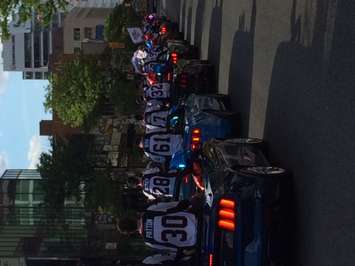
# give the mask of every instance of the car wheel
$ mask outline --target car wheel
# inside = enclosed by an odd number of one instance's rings
[[[233,121],[237,116],[236,113],[227,111],[208,110],[203,110],[203,111],[221,118],[226,119]]]
[[[254,175],[267,176],[277,176],[284,175],[286,174],[286,170],[282,168],[278,167],[268,166],[267,167],[261,166],[257,166],[253,167],[249,167],[243,170],[243,172],[249,173]]]
[[[234,138],[232,139],[226,139],[225,142],[239,144],[244,144],[259,145],[264,143],[262,139],[254,138]]]
[[[261,150],[264,154],[267,150],[265,142],[261,139],[255,138],[233,138],[231,139],[227,139],[223,142],[230,144],[244,145],[248,146],[252,146],[256,148]]]

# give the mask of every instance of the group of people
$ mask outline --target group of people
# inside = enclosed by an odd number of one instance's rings
[[[145,19],[143,27],[145,43],[139,47],[132,57],[132,63],[135,71],[142,79],[142,87],[143,93],[142,102],[145,106],[144,115],[140,118],[145,129],[145,133],[139,144],[150,161],[143,172],[138,186],[145,198],[146,203],[145,210],[139,211],[136,217],[126,217],[118,220],[117,227],[122,234],[129,234],[139,232],[147,245],[157,250],[157,254],[144,259],[142,263],[146,265],[179,265],[186,264],[194,254],[197,242],[198,228],[198,218],[203,206],[204,197],[203,188],[199,188],[198,192],[190,199],[178,200],[177,193],[182,180],[194,175],[194,167],[182,169],[171,169],[168,164],[172,156],[177,152],[183,150],[183,134],[171,129],[171,120],[183,110],[173,103],[172,89],[174,85],[173,81],[163,80],[151,84],[148,80],[149,71],[155,71],[150,68],[145,68],[146,62],[157,62],[157,51],[165,49],[163,42],[158,41],[163,39],[161,35],[167,32],[161,32],[162,20],[154,14],[149,14]],[[164,64],[169,62],[159,62]]]

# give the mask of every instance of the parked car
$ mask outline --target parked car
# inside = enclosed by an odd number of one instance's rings
[[[208,196],[211,204],[204,216],[201,243],[200,265],[266,266],[275,265],[281,265],[284,231],[284,202],[288,175],[284,169],[271,166],[263,152],[264,146],[263,141],[256,139],[229,139],[225,140],[212,140],[204,144],[201,159],[202,178],[205,187],[209,189]]]
[[[198,60],[186,60],[184,65],[181,68],[177,74],[176,80],[176,84],[177,90],[180,94],[199,93],[212,93],[215,87],[214,72],[214,66],[206,60]]]
[[[173,114],[171,115],[170,124],[174,126],[177,131],[180,131],[183,136],[183,150],[174,154],[170,162],[170,169],[184,168],[191,164],[202,147],[202,144],[208,140],[213,138],[222,139],[229,138],[235,135],[236,130],[235,121],[236,114],[227,110],[226,103],[228,100],[228,96],[219,94],[191,94],[180,104],[184,107],[182,112],[177,115]]]

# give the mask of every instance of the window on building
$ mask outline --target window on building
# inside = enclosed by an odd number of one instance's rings
[[[92,28],[88,27],[85,27],[84,32],[84,37],[88,39],[92,39]]]
[[[34,181],[33,190],[33,200],[39,203],[43,202],[45,193],[44,188],[42,181],[43,180],[36,180]]]
[[[35,79],[43,79],[43,75],[42,72],[35,72]]]
[[[49,34],[48,30],[44,30],[46,31],[43,31],[43,39],[42,43],[43,51],[43,65],[46,66],[48,65],[49,51]]]
[[[23,79],[33,79],[33,73],[31,72],[24,72]]]
[[[96,28],[96,39],[99,40],[104,40],[104,25],[97,25]]]
[[[79,47],[74,47],[74,54],[76,55],[80,55],[81,53],[81,48]]]
[[[48,79],[49,77],[49,73],[48,72],[44,72],[44,79]]]
[[[14,66],[16,65],[15,56],[15,37],[16,36],[12,35],[12,65]]]
[[[37,68],[41,67],[41,36],[40,32],[35,32],[34,35],[34,67]]]
[[[21,201],[28,202],[29,198],[30,182],[30,180],[19,180],[17,184],[16,185],[16,199],[17,201]]]
[[[25,63],[25,67],[27,68],[31,68],[32,66],[32,34],[30,33],[25,33],[24,36],[24,45]]]
[[[81,37],[80,36],[80,28],[74,28],[73,33],[73,39],[76,41],[80,41]]]

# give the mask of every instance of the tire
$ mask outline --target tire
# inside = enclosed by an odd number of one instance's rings
[[[264,143],[265,142],[261,139],[255,138],[234,138],[232,139],[226,139],[225,142],[241,144],[260,145]]]
[[[237,114],[233,112],[225,111],[209,110],[203,110],[203,111],[221,118],[231,120],[233,121],[234,120],[237,118]]]
[[[241,145],[250,146],[254,147],[259,150],[265,155],[266,148],[266,144],[265,143],[262,139],[254,138],[230,138],[232,139],[227,139],[223,141],[226,143],[238,144]]]
[[[278,167],[269,166],[267,167],[260,166],[256,166],[254,167],[249,167],[245,169],[241,170],[244,172],[253,175],[264,177],[280,177],[286,175],[287,171],[285,169]]]

